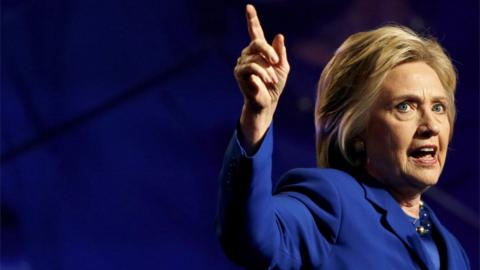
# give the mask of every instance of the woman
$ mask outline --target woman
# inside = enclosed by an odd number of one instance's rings
[[[230,259],[250,269],[469,269],[468,258],[458,241],[443,227],[430,208],[421,201],[421,194],[437,182],[445,162],[449,140],[452,136],[455,114],[454,93],[456,85],[456,75],[451,61],[436,40],[421,37],[404,27],[388,26],[352,35],[341,45],[322,73],[319,84],[315,116],[318,168],[292,170],[284,175],[272,193],[271,181],[272,119],[289,72],[289,67],[283,35],[277,35],[270,46],[266,41],[254,7],[247,4],[247,20],[251,42],[243,51],[237,62],[234,73],[244,98],[244,103],[238,127],[227,149],[221,176],[218,218],[218,233],[222,246]]]

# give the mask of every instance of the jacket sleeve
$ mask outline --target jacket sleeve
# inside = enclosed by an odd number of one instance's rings
[[[219,199],[217,217],[217,231],[222,247],[229,258],[233,261],[245,267],[252,269],[297,269],[310,266],[319,266],[327,257],[334,243],[340,222],[341,209],[336,189],[327,181],[323,181],[314,173],[316,169],[297,169],[286,174],[280,182],[285,184],[278,187],[273,196],[271,178],[273,139],[271,126],[258,150],[252,157],[247,155],[238,140],[239,128],[234,134],[227,148],[222,169],[220,175]]]

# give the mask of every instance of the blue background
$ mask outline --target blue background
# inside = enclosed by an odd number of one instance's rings
[[[233,68],[240,51],[249,41],[244,18],[244,1],[183,1],[2,0],[1,49],[1,269],[239,269],[225,258],[216,239],[214,221],[216,208],[218,175],[225,147],[234,129],[241,110],[242,99],[233,76]],[[290,168],[315,166],[313,111],[316,84],[321,70],[334,51],[346,37],[354,32],[373,28],[388,22],[397,22],[436,36],[449,52],[457,67],[459,75],[457,100],[458,118],[446,168],[438,185],[427,193],[426,199],[446,226],[457,236],[467,251],[474,270],[479,268],[479,128],[479,34],[478,1],[327,0],[323,1],[254,0],[268,38],[279,32],[285,35],[292,71],[276,115],[274,173],[276,178]]]

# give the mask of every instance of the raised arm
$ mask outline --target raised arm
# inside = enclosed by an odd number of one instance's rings
[[[271,180],[273,138],[270,126],[280,96],[285,85],[289,69],[283,35],[277,35],[270,46],[266,41],[255,10],[250,4],[246,9],[248,26],[251,42],[242,52],[235,69],[235,76],[244,97],[244,103],[240,123],[227,148],[221,171],[217,220],[217,233],[224,251],[231,260],[249,269],[300,269],[304,266],[315,265],[328,255],[330,244],[316,228],[321,225],[324,234],[331,236],[338,226],[339,207],[337,201],[329,198],[337,198],[335,191],[327,182],[318,182],[314,173],[307,174],[302,170],[295,174],[287,174],[282,185],[273,197]],[[310,191],[311,187],[319,187],[318,183],[323,183],[322,194],[314,195],[315,191]]]
[[[283,34],[276,35],[271,45],[266,40],[258,17],[255,8],[251,5],[246,5],[246,12],[247,24],[251,42],[243,51],[238,59],[234,70],[234,74],[244,98],[244,103],[240,120],[240,128],[243,135],[241,141],[247,152],[251,154],[255,152],[271,123],[281,94],[284,88],[290,68],[288,62]]]

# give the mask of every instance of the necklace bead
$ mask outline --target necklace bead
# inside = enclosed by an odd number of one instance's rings
[[[418,234],[422,236],[425,235],[430,234],[431,230],[431,222],[429,216],[428,209],[425,208],[423,203],[421,200],[419,208],[420,212],[419,215],[419,219],[415,219],[414,222],[415,227],[416,225],[416,230]]]

